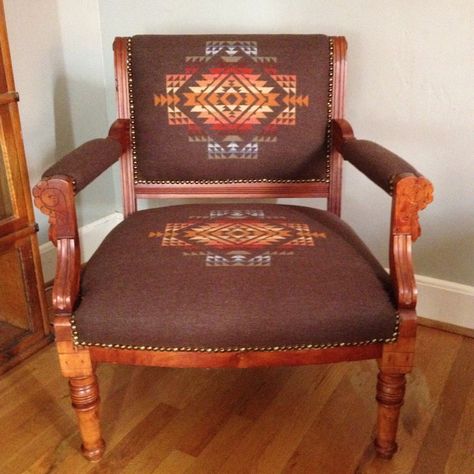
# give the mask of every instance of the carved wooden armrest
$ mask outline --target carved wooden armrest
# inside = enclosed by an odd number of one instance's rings
[[[417,299],[417,293],[412,260],[412,243],[422,234],[419,223],[418,212],[424,209],[433,199],[433,187],[430,181],[424,177],[410,174],[401,174],[394,179],[393,186],[390,249],[390,270],[392,281],[396,291],[396,295],[399,308],[415,309]]]
[[[393,196],[392,205],[390,248],[390,269],[392,282],[396,292],[396,297],[399,308],[414,309],[416,305],[416,298],[417,294],[412,261],[412,244],[421,234],[418,218],[418,212],[426,207],[433,200],[433,187],[429,180],[422,176],[411,165],[401,158],[377,144],[355,138],[351,125],[345,119],[337,119],[332,121],[333,129],[333,143],[337,151],[373,181]]]
[[[56,315],[71,315],[79,294],[81,257],[74,196],[114,162],[121,154],[128,150],[130,144],[128,119],[118,119],[112,124],[107,138],[95,140],[85,144],[63,158],[44,173],[42,179],[33,189],[34,202],[36,207],[49,218],[49,238],[57,248],[57,256],[56,273],[53,289],[53,305]]]
[[[49,217],[49,238],[57,248],[57,254],[56,273],[53,288],[53,307],[56,314],[72,314],[79,292],[81,258],[74,198],[74,184],[72,178],[65,176],[54,176],[40,181],[33,189],[34,205],[43,213]]]

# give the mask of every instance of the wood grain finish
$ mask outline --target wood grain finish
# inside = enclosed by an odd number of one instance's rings
[[[333,143],[336,150],[341,151],[342,149],[342,145],[347,141],[355,138],[355,136],[352,127],[348,121],[344,119],[340,118],[332,120],[333,139]]]
[[[99,417],[99,394],[96,376],[92,374],[84,377],[73,377],[69,379],[69,384],[72,404],[77,416],[83,442],[82,447],[82,451],[85,457],[90,461],[99,461],[101,458],[105,449],[105,443],[100,434]]]
[[[133,350],[111,349],[99,347],[91,347],[89,350],[94,361],[101,362],[120,363],[131,365],[189,368],[213,368],[232,367],[239,368],[306,365],[312,364],[331,363],[352,360],[372,359],[381,357],[383,353],[382,344],[370,344],[362,347],[340,347],[324,349],[295,350],[281,351],[208,353],[177,352],[158,352],[139,350]]]
[[[116,37],[113,45],[117,101],[118,113],[118,119],[130,121],[130,105],[129,94],[127,62],[128,50],[127,38],[123,37]],[[132,150],[129,146],[122,154],[120,158],[121,177],[123,197],[124,216],[126,217],[137,210],[137,205],[134,187],[134,176]]]
[[[0,160],[0,223],[0,262],[2,273],[0,277],[0,375],[48,343],[51,339],[47,317],[47,312],[36,231],[29,186],[29,182],[19,117],[18,104],[19,96],[15,89],[3,4],[0,0],[0,139],[1,143]]]
[[[6,92],[0,94],[0,105],[10,104],[10,103],[19,101],[19,94],[16,92]]]
[[[49,230],[49,237],[53,244],[57,245],[57,239],[75,239],[77,235],[77,222],[74,195],[74,183],[72,179],[66,176],[54,176],[40,181],[33,189],[34,204],[42,213],[48,216]]]
[[[405,392],[405,374],[387,374],[380,371],[378,375],[377,392],[376,399],[378,403],[377,434],[374,443],[378,454],[383,458],[390,459],[397,450],[397,443],[395,442],[398,425],[398,421]]]
[[[199,184],[187,184],[175,185],[171,184],[153,185],[140,184],[135,186],[135,190],[137,198],[184,198],[192,196],[196,197],[217,198],[277,198],[282,196],[289,197],[313,197],[326,198],[328,193],[329,187],[328,183],[244,183],[210,184],[205,185]]]
[[[346,77],[346,62],[347,42],[344,37],[333,37],[334,52],[333,50],[334,58],[333,85],[332,113],[330,117],[334,120],[344,118],[345,89]],[[340,216],[341,214],[341,204],[342,168],[343,160],[337,148],[333,144],[330,156],[330,173],[331,177],[328,202],[328,211]],[[331,139],[334,139],[331,129]]]
[[[73,181],[68,176],[54,176],[40,181],[33,189],[34,202],[37,208],[47,216],[50,225],[49,232],[50,240],[57,246],[57,255],[56,272],[53,289],[53,307],[57,315],[64,314],[71,315],[79,294],[81,257],[76,214]]]
[[[68,385],[58,371],[54,347],[50,346],[0,378],[0,435],[1,443],[0,472],[9,474],[32,473],[149,473],[153,472],[199,474],[235,473],[336,474],[346,473],[375,474],[404,473],[431,474],[474,473],[474,340],[420,326],[417,345],[417,365],[414,373],[407,376],[405,402],[401,411],[398,437],[399,451],[391,460],[376,458],[373,447],[373,428],[376,422],[376,403],[374,399],[378,369],[372,361],[288,368],[254,369],[185,370],[135,367],[101,364],[97,370],[101,383],[101,415],[108,448],[100,464],[89,464],[80,453],[75,413],[70,407]]]
[[[108,138],[112,138],[120,143],[122,148],[122,153],[126,153],[130,147],[130,119],[123,119],[119,118],[112,124],[109,130],[108,134]]]
[[[420,236],[421,232],[418,217],[418,212],[426,207],[433,200],[433,186],[425,177],[408,174],[404,174],[395,178],[393,189],[392,209],[390,239],[390,272],[393,284],[396,291],[398,308],[414,309],[416,305],[417,293],[412,260],[412,243]]]
[[[396,177],[393,186],[392,234],[407,234],[411,236],[412,241],[416,241],[421,234],[421,229],[419,223],[419,211],[425,209],[427,205],[433,201],[433,187],[430,181],[422,176],[416,176],[409,174],[404,174]]]

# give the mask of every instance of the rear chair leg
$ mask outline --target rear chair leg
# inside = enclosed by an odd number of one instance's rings
[[[101,459],[105,449],[105,443],[101,436],[99,420],[99,404],[100,400],[98,386],[96,377],[94,373],[90,375],[77,377],[70,377],[69,382],[72,404],[78,419],[79,428],[82,439],[82,453],[88,460],[97,462]]]
[[[387,459],[391,459],[397,448],[396,438],[400,409],[403,403],[406,382],[404,373],[385,373],[381,370],[378,375],[377,392],[376,399],[378,403],[378,409],[377,430],[375,442],[375,446],[378,457]]]

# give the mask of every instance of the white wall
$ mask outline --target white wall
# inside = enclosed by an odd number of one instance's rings
[[[474,95],[471,90],[474,73],[474,2],[466,0],[361,0],[354,2],[339,0],[204,0],[194,2],[187,0],[30,0],[5,0],[8,25],[17,86],[22,98],[21,104],[22,122],[32,181],[36,180],[42,170],[62,153],[84,140],[103,135],[107,124],[115,118],[115,99],[112,48],[113,37],[142,33],[322,33],[346,36],[349,42],[349,70],[346,113],[358,136],[379,142],[409,160],[432,180],[436,189],[435,202],[422,215],[423,236],[415,248],[416,273],[474,286],[474,212],[472,204],[474,161],[471,156],[474,145]],[[343,215],[352,224],[382,261],[386,262],[390,198],[347,164],[346,168]],[[81,194],[81,222],[88,222],[121,207],[118,192],[115,203],[102,192],[112,184],[111,173]],[[113,182],[118,190],[117,175]]]
[[[471,88],[474,75],[474,2],[466,0],[397,0],[393,1],[363,0],[352,2],[341,0],[202,0],[195,2],[184,0],[101,0],[99,4],[104,51],[109,119],[115,115],[111,45],[114,37],[144,33],[322,33],[346,36],[349,42],[347,106],[346,115],[352,123],[357,136],[377,141],[407,159],[433,181],[436,190],[435,201],[422,215],[423,236],[415,247],[416,273],[474,286],[474,210],[472,201],[474,172],[474,160],[471,155],[474,148],[474,95]],[[343,217],[350,222],[382,261],[386,262],[390,198],[350,166],[345,167]]]
[[[16,87],[20,94],[20,114],[31,185],[35,184],[45,169],[76,146],[90,139],[103,136],[107,131],[104,73],[98,5],[96,0],[82,0],[78,2],[71,0],[5,0],[4,2]],[[78,218],[81,226],[97,219],[116,210],[112,172],[109,171],[78,197]],[[45,216],[36,211],[36,218],[40,225],[40,243],[47,241],[47,224]]]

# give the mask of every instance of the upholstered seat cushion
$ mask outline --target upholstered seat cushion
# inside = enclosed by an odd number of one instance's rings
[[[80,303],[74,315],[75,342],[82,344],[143,347],[158,350],[258,350],[364,344],[396,339],[398,323],[387,274],[347,224],[328,212],[304,207],[262,204],[178,205],[141,211],[130,216],[110,233],[89,262],[83,274]]]

